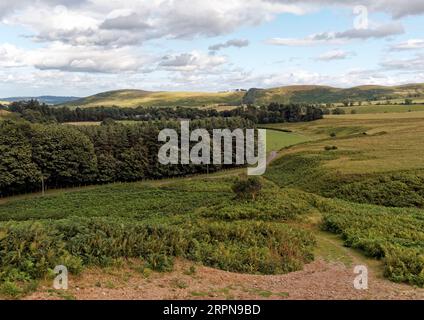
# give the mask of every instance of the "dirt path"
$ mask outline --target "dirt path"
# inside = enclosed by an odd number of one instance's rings
[[[305,266],[304,270],[284,275],[265,276],[257,275],[247,275],[227,272],[193,264],[187,261],[178,260],[172,273],[151,273],[143,269],[139,261],[130,261],[125,267],[100,269],[96,268],[86,270],[81,276],[71,278],[69,284],[69,290],[60,292],[51,289],[51,284],[46,282],[40,287],[39,291],[27,297],[26,299],[128,299],[132,300],[155,299],[409,299],[417,299],[424,300],[424,289],[418,289],[408,285],[392,283],[382,277],[381,266],[379,262],[363,258],[360,254],[350,249],[342,247],[336,236],[320,233],[318,237],[317,259],[312,263]],[[366,265],[369,270],[369,290],[356,290],[353,286],[353,281],[356,276],[353,271],[355,265]]]

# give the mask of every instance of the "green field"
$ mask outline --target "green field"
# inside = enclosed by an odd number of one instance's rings
[[[231,108],[242,104],[267,105],[274,102],[283,104],[292,103],[304,103],[308,104],[331,103],[338,105],[346,101],[375,103],[379,101],[384,103],[388,100],[399,103],[404,102],[406,98],[413,96],[414,102],[422,102],[424,98],[424,84],[412,84],[403,86],[388,87],[382,86],[363,86],[344,89],[325,86],[309,85],[288,86],[264,89],[251,89],[247,91],[227,92],[157,92],[138,90],[120,90],[104,92],[75,101],[64,104],[65,106],[74,107],[112,106],[131,107],[143,106],[150,107],[171,107],[176,106],[216,108],[220,110]]]
[[[222,105],[229,106],[236,106],[240,105],[244,92],[219,92],[215,93],[201,92],[153,92],[138,90],[119,90],[115,91],[106,92],[64,104],[70,107],[82,106],[82,107],[105,106],[136,107],[140,106],[151,107],[173,107],[177,106],[196,107],[216,107],[223,108]]]
[[[386,102],[387,100],[392,101],[402,102],[410,96],[414,96],[414,101],[421,102],[424,96],[424,87],[421,83],[408,85],[391,87],[381,86],[362,86],[344,89],[326,86],[309,85],[291,86],[281,87],[266,89],[250,89],[242,101],[247,104],[266,105],[273,102],[282,103],[310,103],[314,104],[319,103],[323,104],[330,103],[339,105],[345,101],[354,102],[379,101]]]
[[[370,105],[350,107],[342,107],[347,113],[352,113],[352,111],[358,114],[366,114],[389,113],[398,113],[409,112],[424,111],[424,104],[420,104],[416,105]]]
[[[279,151],[284,148],[291,146],[311,140],[311,139],[303,135],[275,130],[267,130],[267,151]]]
[[[333,116],[315,122],[273,124],[266,127],[290,132],[268,130],[268,150],[282,150],[261,179],[264,187],[256,201],[237,200],[231,190],[235,178],[244,173],[244,168],[198,177],[116,184],[48,192],[46,196],[28,195],[0,200],[0,279],[9,286],[13,283],[27,283],[48,276],[50,268],[57,264],[66,264],[74,274],[91,265],[108,266],[126,258],[140,258],[146,268],[161,271],[172,270],[174,258],[183,258],[219,269],[243,273],[264,274],[280,274],[302,269],[305,264],[313,260],[317,247],[316,237],[321,235],[319,229],[339,235],[346,246],[360,250],[364,255],[381,261],[381,273],[392,281],[424,287],[424,166],[422,158],[424,151],[424,117],[421,112],[412,112],[401,118],[400,113]]]

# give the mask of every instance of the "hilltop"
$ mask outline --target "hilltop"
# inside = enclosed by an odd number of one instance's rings
[[[410,84],[408,85],[390,87],[386,86],[368,85],[361,86],[344,89],[327,86],[319,86],[315,85],[303,86],[289,86],[266,89],[250,89],[246,94],[242,103],[261,105],[268,104],[272,102],[285,103],[341,103],[345,101],[367,101],[390,100],[410,98],[424,98],[424,84]]]
[[[55,96],[39,96],[35,97],[26,96],[22,97],[13,97],[1,98],[0,100],[0,104],[7,104],[13,102],[32,100],[37,100],[42,103],[45,103],[51,105],[56,105],[65,103],[73,101],[80,99],[79,97]]]
[[[74,107],[79,106],[83,107],[104,106],[114,106],[131,107],[144,106],[148,107],[152,106],[159,107],[176,106],[199,107],[206,106],[229,105],[233,106],[241,104],[244,96],[245,92],[220,92],[216,93],[200,92],[156,92],[140,90],[118,90],[101,93],[64,104],[66,106]]]
[[[78,107],[111,106],[130,107],[144,106],[149,107],[173,107],[177,106],[190,107],[217,107],[238,106],[242,104],[267,105],[272,102],[283,103],[342,103],[348,101],[358,102],[373,101],[401,101],[406,98],[424,100],[424,84],[408,84],[394,87],[373,85],[366,85],[349,88],[338,88],[329,86],[309,85],[300,85],[286,86],[266,89],[254,88],[244,91],[212,92],[183,92],[132,90],[121,90],[109,91],[82,98],[69,97],[70,100],[53,103],[61,106]]]

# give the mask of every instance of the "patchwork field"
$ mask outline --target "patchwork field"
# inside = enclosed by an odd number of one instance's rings
[[[125,281],[119,284],[119,290],[110,285],[100,270],[110,270],[121,275],[123,270],[131,277],[152,278],[155,285],[165,281],[176,297],[180,291],[184,298],[238,298],[272,297],[278,299],[310,297],[291,274],[281,275],[306,268],[304,276],[323,274],[329,269],[340,278],[328,275],[327,283],[334,294],[326,295],[326,287],[320,297],[347,298],[388,298],[390,294],[413,298],[423,298],[423,289],[415,289],[410,286],[424,287],[424,167],[422,159],[424,152],[424,115],[420,112],[331,116],[311,123],[288,123],[268,125],[268,150],[281,150],[262,179],[263,189],[255,201],[236,200],[231,189],[234,180],[245,171],[240,169],[187,178],[110,185],[64,190],[50,190],[44,198],[39,194],[0,199],[0,278],[3,283],[0,292],[5,297],[22,297],[32,292],[39,298],[51,297],[51,290],[45,287],[49,280],[51,267],[59,263],[68,265],[76,283],[86,279],[88,271],[92,280],[87,290],[108,290],[115,295],[127,293],[135,298],[162,297],[174,297],[153,288],[149,294],[138,293]],[[367,264],[375,278],[368,297],[346,290],[352,263]],[[236,278],[240,284],[256,278],[261,287],[232,285]],[[227,281],[220,286],[207,282],[208,275],[214,275]],[[318,276],[302,286],[316,286],[321,281]],[[280,279],[286,279],[287,286],[276,286]],[[85,298],[75,289],[73,298]],[[232,278],[220,272],[237,272]],[[196,270],[202,274],[202,280],[195,278]],[[400,287],[392,282],[409,284]]]

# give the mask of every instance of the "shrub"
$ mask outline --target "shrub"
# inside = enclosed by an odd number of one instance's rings
[[[422,212],[416,209],[410,209],[384,208],[375,206],[355,204],[342,201],[331,202],[331,206],[325,207],[326,212],[323,221],[322,229],[341,235],[346,246],[362,250],[368,256],[382,260],[384,264],[384,275],[391,280],[397,282],[404,282],[419,286],[424,288],[424,250],[423,246],[424,240],[424,222],[422,218]]]
[[[342,115],[346,114],[345,110],[341,108],[336,108],[332,110],[332,114],[335,115]]]
[[[232,187],[233,192],[236,194],[236,198],[241,199],[248,199],[255,200],[262,188],[262,184],[259,178],[257,177],[250,177],[246,179],[238,179],[234,184]]]
[[[337,150],[339,148],[336,146],[326,146],[323,148],[327,151]]]

